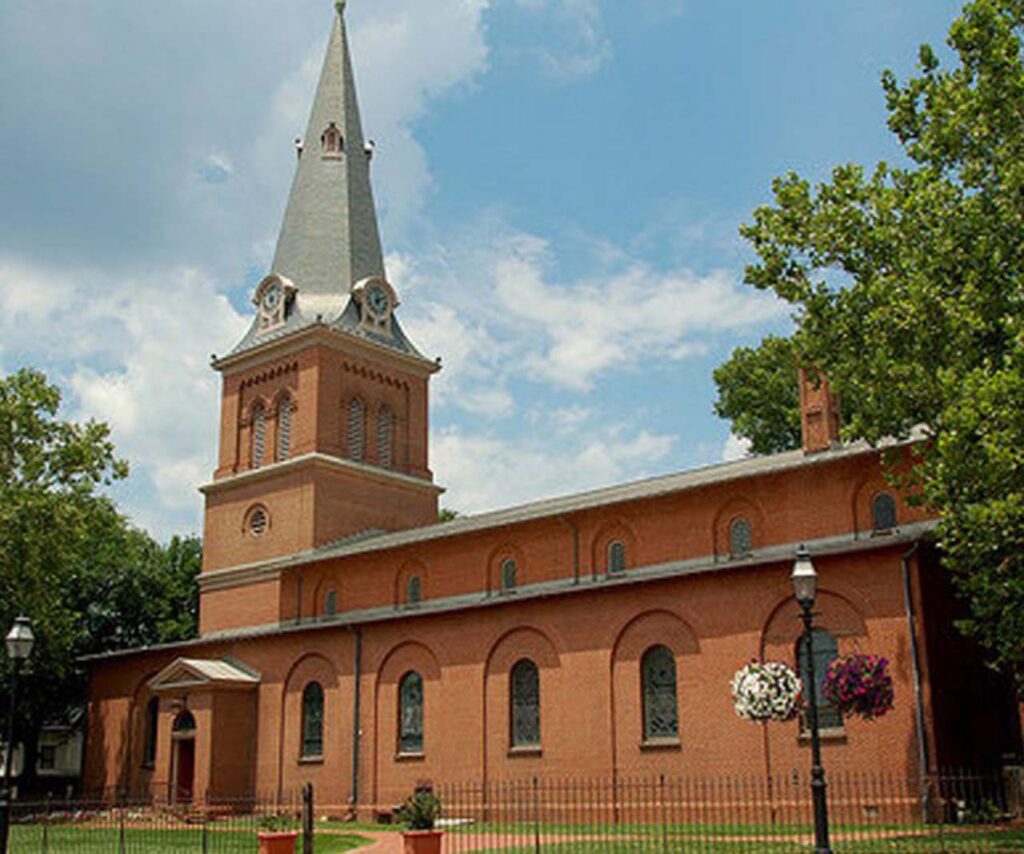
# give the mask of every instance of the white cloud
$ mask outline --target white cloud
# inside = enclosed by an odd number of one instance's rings
[[[136,504],[131,497],[126,509],[136,517],[152,519],[158,536],[182,529],[197,530],[201,503],[195,488],[211,476],[215,461],[219,414],[219,379],[206,360],[212,345],[228,346],[239,338],[247,323],[216,290],[213,282],[196,270],[180,269],[154,274],[115,278],[88,269],[68,271],[42,268],[0,259],[0,297],[6,306],[21,289],[34,293],[35,304],[47,307],[28,316],[3,313],[0,334],[12,352],[29,354],[35,363],[46,363],[71,393],[69,415],[75,418],[97,418],[110,424],[117,452],[129,461],[135,476],[151,482],[156,493]],[[9,271],[17,269],[17,278],[9,278]]]
[[[525,379],[579,393],[589,393],[602,378],[632,372],[654,361],[681,361],[706,354],[714,337],[753,327],[785,316],[785,307],[776,297],[741,286],[733,275],[719,270],[703,276],[686,269],[658,270],[621,250],[611,251],[603,243],[600,255],[604,274],[559,283],[549,274],[558,260],[548,242],[534,235],[512,231],[489,219],[487,229],[498,235],[481,245],[476,230],[464,239],[454,235],[446,250],[418,263],[404,258],[398,268],[397,287],[415,291],[416,298],[403,315],[403,321],[415,341],[429,354],[444,353],[445,367],[435,386],[438,401],[479,413],[512,381]],[[512,410],[513,400],[508,406],[492,407],[491,415],[505,416]]]
[[[730,433],[722,448],[721,455],[722,461],[729,462],[742,459],[751,455],[751,442],[747,439]]]
[[[542,20],[542,30],[547,36],[547,43],[538,43],[519,49],[523,53],[534,56],[545,72],[553,79],[566,82],[593,74],[611,57],[612,43],[605,34],[602,15],[597,0],[517,0],[517,6]]]
[[[619,424],[552,442],[549,435],[537,433],[515,438],[501,438],[485,434],[472,434],[458,428],[443,429],[432,437],[432,466],[440,473],[448,490],[443,504],[464,513],[476,513],[505,507],[544,497],[567,494],[617,483],[628,477],[635,478],[656,470],[668,457],[676,441],[674,437],[660,435]]]

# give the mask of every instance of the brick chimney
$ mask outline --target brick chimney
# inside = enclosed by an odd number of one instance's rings
[[[840,442],[840,410],[838,397],[832,392],[826,377],[817,370],[800,368],[799,374],[802,438],[803,452],[809,454],[824,451]]]

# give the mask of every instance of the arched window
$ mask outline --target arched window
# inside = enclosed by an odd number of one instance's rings
[[[196,723],[194,717],[190,711],[184,710],[176,717],[172,725],[172,732],[176,734],[184,734],[186,735],[194,733],[196,729]]]
[[[824,629],[817,628],[813,629],[813,661],[815,682],[814,701],[817,708],[819,728],[841,728],[843,724],[841,715],[836,708],[827,703],[824,696],[823,689],[828,666],[838,655],[838,645],[835,637]],[[806,687],[808,683],[806,645],[805,636],[801,636],[797,644],[798,674]],[[802,728],[809,731],[809,722],[805,713],[802,717]]]
[[[405,602],[409,605],[415,605],[422,601],[422,584],[419,575],[413,575],[407,580],[405,595]]]
[[[650,648],[644,655],[641,664],[644,739],[649,740],[678,738],[678,713],[676,667],[674,655],[667,647],[661,645]]]
[[[288,460],[291,450],[292,404],[290,397],[285,396],[278,402],[277,419],[277,450],[276,457],[277,461]]]
[[[616,540],[608,544],[607,549],[607,573],[612,575],[624,573],[626,569],[626,549],[625,544],[621,541]]]
[[[423,752],[424,738],[424,695],[422,678],[417,672],[412,671],[404,675],[399,684],[399,753],[408,754],[418,754]]]
[[[517,565],[515,560],[511,558],[507,558],[501,564],[501,589],[504,593],[516,590],[518,578]]]
[[[311,682],[304,688],[302,696],[302,729],[301,754],[302,758],[315,758],[323,756],[324,693],[321,685],[316,682]]]
[[[361,462],[364,458],[365,432],[365,408],[363,402],[358,398],[353,398],[349,401],[348,408],[347,439],[347,447],[348,457],[355,461]]]
[[[532,660],[524,659],[516,663],[510,672],[510,735],[512,747],[538,747],[541,743],[540,716],[540,693],[539,672],[536,664]]]
[[[262,404],[257,404],[252,411],[251,468],[259,468],[263,464],[266,447],[266,414]]]
[[[335,616],[337,612],[337,594],[335,590],[331,589],[326,593],[324,603],[324,612],[325,616]]]
[[[144,746],[143,765],[150,768],[154,766],[156,757],[159,710],[159,702],[158,698],[151,698],[147,704],[145,713]]]
[[[889,492],[882,492],[875,496],[872,502],[872,529],[876,532],[890,531],[896,527],[897,523],[896,503],[894,498]]]
[[[739,517],[730,522],[729,533],[730,555],[734,557],[748,556],[752,550],[752,525],[746,517]]]
[[[391,468],[393,464],[393,413],[389,405],[385,404],[379,408],[377,415],[377,461],[379,466],[386,468]]]

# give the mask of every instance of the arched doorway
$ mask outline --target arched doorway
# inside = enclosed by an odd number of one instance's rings
[[[175,718],[172,728],[172,775],[171,798],[174,803],[191,803],[193,796],[195,769],[195,741],[196,725],[194,717],[188,710],[184,710]]]

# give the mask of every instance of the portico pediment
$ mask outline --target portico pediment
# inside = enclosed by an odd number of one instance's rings
[[[156,693],[186,689],[224,689],[243,690],[255,688],[261,681],[260,673],[242,663],[232,659],[194,659],[181,657],[177,659],[162,670],[149,682],[150,689]]]

